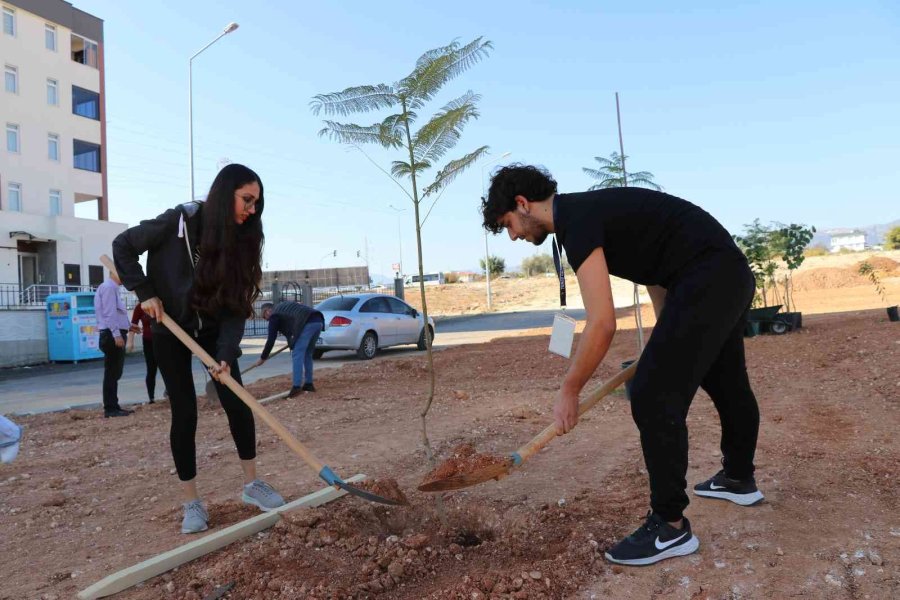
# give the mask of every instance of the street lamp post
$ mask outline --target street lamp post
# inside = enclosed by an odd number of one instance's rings
[[[192,94],[192,60],[224,36],[236,30],[240,26],[235,22],[231,22],[226,27],[219,35],[190,57],[189,62],[189,131],[190,167],[191,201],[195,200],[194,170],[193,129]]]
[[[405,209],[398,208],[392,205],[387,205],[397,213],[398,221],[398,239],[399,255],[399,259],[398,263],[400,267],[399,272],[399,277],[403,277],[402,258],[402,245],[401,222],[401,218],[400,214],[405,212]]]
[[[490,311],[492,307],[492,299],[490,275],[490,267],[488,247],[488,238],[487,231],[484,232],[485,244],[485,264],[486,286],[487,307]],[[486,188],[486,184],[484,176],[484,169],[489,166],[509,156],[512,152],[506,152],[495,159],[484,164],[481,168],[481,177],[483,189],[482,197],[486,197],[487,193]]]

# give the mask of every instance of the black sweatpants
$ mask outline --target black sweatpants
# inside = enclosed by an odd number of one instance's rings
[[[104,411],[109,412],[114,411],[120,408],[117,394],[118,388],[118,382],[123,372],[126,351],[124,345],[120,347],[116,345],[114,336],[109,329],[100,330],[99,347],[104,355],[104,373],[102,387],[102,396]],[[129,330],[122,330],[118,333],[125,339]]]
[[[149,399],[154,401],[155,395],[155,389],[157,370],[158,366],[154,351],[153,338],[143,337],[143,352],[147,371],[145,381]]]
[[[196,475],[196,457],[195,436],[197,424],[197,407],[196,394],[192,374],[192,353],[174,335],[154,332],[154,349],[160,371],[169,394],[171,412],[170,445],[179,479],[183,481],[193,480]],[[221,404],[226,413],[231,433],[241,460],[249,460],[256,457],[255,423],[251,410],[227,387],[217,382],[216,387]],[[204,333],[196,340],[210,355],[215,356],[217,333]],[[241,383],[240,371],[236,360],[230,364],[232,378]]]
[[[632,384],[631,403],[633,418],[638,427],[651,490],[651,509],[669,522],[677,521],[688,504],[686,475],[688,460],[687,412],[698,387],[702,387],[710,396],[719,414],[722,429],[721,446],[725,471],[729,477],[743,479],[752,476],[759,423],[759,411],[746,371],[743,336],[747,313],[754,293],[755,283],[746,259],[736,251],[716,251],[705,254],[688,267],[668,289],[663,310],[642,355]]]

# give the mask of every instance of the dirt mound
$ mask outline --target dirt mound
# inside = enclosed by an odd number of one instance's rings
[[[354,598],[446,599],[453,598],[567,598],[589,577],[600,577],[607,570],[601,555],[621,534],[622,528],[636,519],[645,503],[642,479],[636,469],[621,474],[616,492],[582,492],[567,503],[529,507],[519,503],[495,503],[489,507],[457,495],[447,501],[448,523],[441,525],[429,499],[417,494],[412,507],[389,508],[346,498],[324,507],[288,514],[272,530],[184,566],[170,576],[152,580],[129,598],[173,598],[177,600],[199,600],[222,586],[233,583],[232,596],[243,598],[305,598],[311,600]]]
[[[873,256],[866,260],[858,262],[852,268],[854,272],[858,272],[859,268],[865,263],[867,263],[873,267],[876,271],[887,276],[892,276],[896,271],[900,270],[900,263],[887,257]]]
[[[842,288],[865,285],[869,282],[862,276],[858,274],[857,269],[851,268],[823,267],[796,274],[793,278],[795,291],[807,291],[812,290]]]

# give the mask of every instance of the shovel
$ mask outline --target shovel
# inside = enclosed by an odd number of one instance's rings
[[[208,403],[214,403],[219,401],[218,395],[214,380],[208,377],[205,388],[205,395],[206,393]],[[289,347],[285,345],[269,355],[270,358],[280,353]],[[241,376],[258,366],[254,363],[253,365],[241,371]]]
[[[326,482],[351,494],[367,500],[384,504],[395,505],[404,504],[396,500],[380,496],[346,483],[329,467],[321,462],[262,405],[227,373],[219,374],[220,381],[239,397],[251,410],[257,416],[271,428],[288,446],[292,450]],[[218,363],[191,337],[164,312],[157,321],[166,327],[195,355],[208,367],[217,367]],[[108,256],[104,255],[99,259],[111,272],[116,273],[114,264]]]
[[[520,466],[557,436],[555,424],[551,424],[530,441],[510,455],[500,460],[489,461],[485,466],[478,466],[466,472],[431,481],[426,480],[417,487],[421,492],[439,492],[460,489],[473,486],[492,479],[501,479],[509,475],[513,469]],[[615,389],[632,378],[637,367],[637,362],[635,362],[589,394],[590,395],[578,404],[578,417],[582,415]]]

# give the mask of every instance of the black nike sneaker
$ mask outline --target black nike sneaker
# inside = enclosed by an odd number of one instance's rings
[[[746,480],[738,480],[727,477],[723,469],[709,479],[694,486],[694,493],[698,496],[728,500],[742,506],[750,506],[762,501],[764,497],[757,487],[753,477]]]
[[[624,565],[635,566],[641,566],[650,565],[665,559],[691,554],[699,549],[699,540],[692,533],[690,523],[687,518],[683,518],[683,525],[681,529],[673,527],[660,517],[652,512],[648,514],[647,521],[633,533],[625,538],[605,553],[606,559],[611,562]]]

